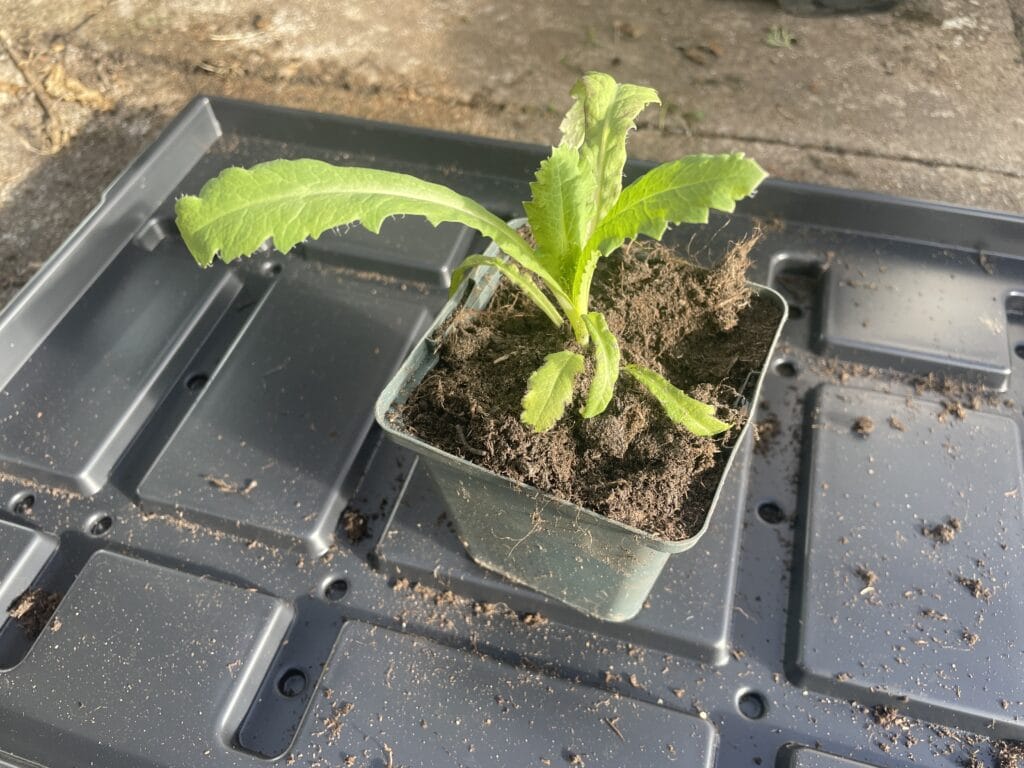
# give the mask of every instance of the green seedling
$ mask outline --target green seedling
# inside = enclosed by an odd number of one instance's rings
[[[651,393],[672,421],[703,437],[726,431],[730,425],[715,418],[713,407],[688,396],[655,371],[620,361],[619,345],[601,313],[589,311],[591,285],[599,260],[641,234],[659,240],[670,224],[707,222],[710,209],[732,212],[736,201],[750,195],[767,174],[743,153],[690,156],[655,167],[623,189],[627,134],[646,105],[660,103],[657,93],[648,87],[618,83],[607,74],[587,73],[572,88],[573,103],[561,125],[562,139],[538,168],[525,209],[536,247],[531,247],[518,232],[477,203],[444,186],[399,173],[365,168],[336,166],[313,159],[277,160],[245,168],[229,168],[204,185],[198,196],[183,196],[176,203],[177,225],[197,264],[208,268],[217,256],[226,263],[251,254],[270,238],[281,253],[330,229],[356,222],[376,234],[385,218],[420,214],[432,223],[459,222],[493,240],[506,256],[469,255],[454,273],[450,292],[455,293],[471,268],[491,266],[526,294],[557,327],[568,323],[579,349],[593,356],[593,376],[581,414],[587,419],[601,414],[611,401],[622,368]],[[550,354],[528,380],[521,419],[537,431],[548,431],[564,414],[585,361],[579,352],[568,349]]]

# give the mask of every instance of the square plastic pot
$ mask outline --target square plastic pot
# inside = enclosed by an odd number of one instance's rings
[[[683,541],[667,541],[488,470],[418,439],[404,428],[397,410],[438,361],[435,338],[460,305],[481,310],[489,304],[502,276],[492,267],[478,267],[445,307],[378,398],[375,409],[376,420],[391,439],[415,452],[439,489],[457,533],[471,558],[482,566],[592,616],[615,622],[631,619],[639,612],[669,557],[691,550],[706,532],[737,451],[750,425],[750,417],[729,449],[726,466],[701,531]],[[748,402],[755,403],[787,313],[785,300],[771,288],[751,283],[753,290],[777,300],[781,318],[761,369],[750,373],[757,380]],[[500,252],[493,245],[486,253],[496,257]]]

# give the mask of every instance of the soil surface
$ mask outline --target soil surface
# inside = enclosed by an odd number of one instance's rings
[[[744,279],[756,236],[731,246],[721,263],[710,271],[684,261],[662,244],[638,242],[603,260],[595,279],[591,308],[603,312],[620,343],[623,361],[650,366],[693,397],[715,404],[718,416],[735,426],[718,438],[699,438],[666,418],[658,404],[626,374],[621,375],[614,398],[604,415],[585,421],[579,414],[591,379],[589,370],[577,379],[573,404],[553,430],[537,434],[519,420],[527,379],[548,354],[574,345],[564,328],[558,329],[517,290],[503,283],[487,310],[458,310],[442,332],[438,363],[400,410],[400,418],[419,438],[488,469],[668,540],[688,539],[701,528],[729,454],[729,448],[747,417],[745,407],[735,407],[742,389],[753,385],[769,351],[781,311],[772,298],[753,296]]]

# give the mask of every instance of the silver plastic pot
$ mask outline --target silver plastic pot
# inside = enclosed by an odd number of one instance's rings
[[[638,613],[670,556],[692,549],[706,532],[737,451],[751,422],[749,418],[730,448],[726,466],[701,531],[683,541],[667,541],[498,474],[426,443],[405,430],[396,411],[439,360],[432,340],[459,306],[479,309],[487,307],[502,277],[493,267],[478,267],[445,307],[378,398],[375,409],[375,418],[391,439],[417,453],[442,494],[459,537],[471,558],[482,566],[594,617],[610,621],[626,621]],[[780,321],[762,366],[750,401],[755,403],[787,313],[785,300],[773,289],[752,283],[754,291],[772,297],[780,306]],[[486,254],[500,255],[493,244]]]

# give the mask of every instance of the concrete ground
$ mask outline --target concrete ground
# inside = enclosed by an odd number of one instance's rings
[[[895,14],[811,19],[784,16],[772,0],[547,0],[515,3],[486,0],[225,0],[148,2],[144,0],[0,0],[0,303],[1,307],[95,203],[101,190],[192,96],[208,93],[505,138],[551,143],[568,102],[568,89],[578,74],[591,68],[612,72],[619,80],[651,84],[662,93],[664,108],[647,112],[630,148],[636,155],[658,160],[696,151],[744,150],[781,177],[1024,213],[1024,0],[907,0]]]

